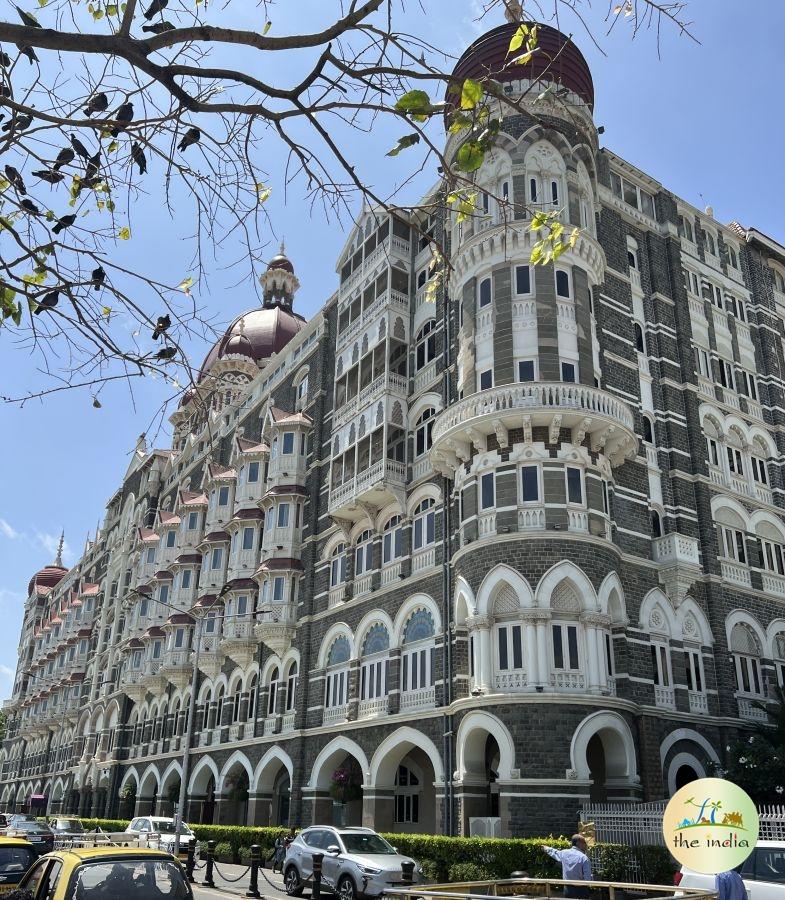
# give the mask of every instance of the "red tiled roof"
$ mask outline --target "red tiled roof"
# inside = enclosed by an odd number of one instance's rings
[[[264,441],[258,442],[241,437],[236,437],[236,445],[239,452],[243,454],[260,454],[269,453],[269,447]]]
[[[181,490],[179,493],[179,504],[182,506],[208,506],[208,499],[205,493],[199,492]]]
[[[207,594],[199,597],[193,608],[209,608],[219,603],[224,603],[223,599],[214,594]]]
[[[160,626],[152,626],[142,635],[142,639],[146,639],[160,637],[164,637],[165,633]]]
[[[194,619],[186,613],[173,613],[166,622],[165,625],[194,625]]]
[[[254,590],[258,588],[257,584],[254,580],[247,578],[242,578],[240,579],[235,579],[227,583],[226,588],[229,590],[252,589]]]
[[[236,479],[236,470],[232,467],[228,466],[224,466],[214,462],[209,462],[207,468],[207,481],[220,480],[232,480]]]
[[[181,519],[176,513],[168,511],[160,511],[159,516],[161,524],[170,525],[180,525]]]
[[[93,583],[85,583],[79,591],[79,596],[93,596],[97,595],[100,591],[100,585]]]
[[[174,564],[180,565],[191,564],[201,564],[201,555],[194,553],[180,554],[174,561]]]
[[[205,536],[200,543],[209,543],[228,542],[230,538],[229,534],[225,531],[214,531]]]
[[[285,411],[276,407],[271,407],[270,410],[271,417],[276,424],[301,424],[310,425],[314,422],[311,417],[305,413],[301,412],[294,413]]]
[[[257,507],[239,510],[235,515],[233,521],[241,521],[260,520],[264,518],[263,512]]]
[[[298,485],[283,485],[271,488],[262,496],[261,500],[263,500],[276,496],[288,495],[307,496],[307,492],[304,486]]]
[[[144,543],[157,543],[161,536],[151,529],[142,527],[138,528],[138,538]]]
[[[131,649],[139,649],[143,647],[142,641],[138,638],[133,638],[129,640],[124,649],[128,650]]]
[[[154,578],[157,580],[173,580],[173,575],[171,571],[165,570],[161,570],[156,572]]]

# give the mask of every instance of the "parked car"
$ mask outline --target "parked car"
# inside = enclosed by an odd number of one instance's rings
[[[37,857],[36,851],[27,840],[4,837],[0,837],[0,895],[16,887],[20,880],[35,861]]]
[[[49,819],[49,824],[57,837],[73,835],[80,835],[84,834],[84,828],[80,819],[76,818],[58,817]]]
[[[0,813],[0,835],[5,835],[6,830],[8,826],[11,815],[10,813]]]
[[[12,818],[6,833],[7,837],[20,838],[28,841],[39,855],[49,852],[54,849],[54,833],[47,823],[33,820]]]
[[[156,846],[163,850],[172,851],[175,840],[175,822],[173,818],[149,816],[142,816],[132,820],[125,831],[146,838],[148,846]],[[180,847],[185,850],[191,843],[196,841],[196,837],[186,824],[182,823],[180,834]]]
[[[37,900],[70,900],[77,898],[84,900],[135,900],[148,897],[163,897],[167,900],[193,900],[193,894],[182,867],[172,856],[161,851],[132,848],[75,848],[52,852],[37,860],[20,882],[19,887],[30,891]]]
[[[322,883],[337,893],[341,900],[355,900],[359,897],[379,897],[387,888],[403,885],[402,864],[411,862],[414,866],[413,880],[416,884],[421,878],[421,867],[408,857],[402,855],[382,837],[369,828],[339,828],[328,826],[314,826],[303,830],[289,845],[284,863],[284,885],[288,895],[298,897],[302,894],[305,882],[312,873],[312,854],[324,853],[322,865]]]
[[[749,900],[785,900],[785,841],[758,841],[751,855],[738,869],[745,884]],[[715,876],[698,873],[683,866],[674,879],[679,887],[683,887],[715,890]]]

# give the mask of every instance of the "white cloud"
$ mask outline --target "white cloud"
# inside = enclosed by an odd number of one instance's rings
[[[0,664],[0,675],[12,681],[15,677],[15,671],[6,665]]]
[[[0,518],[0,534],[7,538],[12,540],[20,537],[22,534],[14,529],[7,520]]]

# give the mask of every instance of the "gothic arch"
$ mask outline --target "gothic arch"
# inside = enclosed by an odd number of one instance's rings
[[[253,767],[245,754],[241,750],[236,750],[229,758],[224,765],[219,778],[216,783],[216,793],[219,794],[223,793],[225,779],[238,764],[246,771],[250,785],[254,775]]]
[[[188,793],[192,795],[206,793],[210,775],[212,775],[215,785],[218,784],[220,775],[217,767],[212,757],[205,755],[198,761],[193,770],[191,776],[188,789]]]
[[[605,752],[609,778],[620,778],[630,781],[638,781],[635,744],[629,725],[623,717],[617,713],[608,711],[600,711],[589,715],[578,725],[571,740],[570,755],[573,770],[577,773],[578,779],[587,781],[591,778],[587,755],[587,749],[590,739],[596,735],[600,735]]]
[[[617,571],[612,571],[605,578],[599,588],[598,597],[599,608],[602,613],[610,616],[613,625],[629,625],[624,591]]]
[[[291,785],[293,781],[293,774],[294,770],[293,763],[290,757],[281,747],[274,745],[263,755],[255,770],[250,789],[252,793],[272,793],[274,789],[274,784],[281,767],[285,768],[289,776]]]
[[[552,566],[542,577],[535,592],[536,606],[544,608],[550,608],[552,595],[555,589],[565,580],[571,582],[581,600],[582,609],[596,611],[598,607],[597,597],[592,583],[583,571],[573,563],[565,560]]]
[[[659,588],[654,588],[646,594],[640,608],[639,623],[639,628],[646,633],[656,633],[666,635],[677,640],[681,638],[681,629],[671,603],[667,596]]]
[[[129,768],[125,772],[120,785],[120,794],[122,795],[124,789],[129,782],[133,781],[135,785],[135,794],[139,795],[140,780],[137,772],[135,768]]]
[[[479,710],[474,710],[463,717],[458,728],[456,741],[457,745],[457,764],[458,780],[463,780],[467,773],[474,768],[485,768],[484,752],[486,737],[490,734],[498,743],[500,754],[498,777],[500,781],[512,779],[512,771],[515,767],[515,747],[513,739],[505,724],[495,716]]]
[[[714,640],[710,625],[704,612],[694,599],[688,596],[681,603],[675,613],[679,631],[683,640],[698,640],[702,646],[713,646]]]
[[[150,764],[145,771],[139,782],[138,796],[146,798],[150,798],[158,796],[160,792],[160,781],[157,769],[153,764]]]
[[[444,782],[444,772],[440,754],[433,741],[423,733],[408,726],[402,726],[386,737],[378,746],[372,757],[370,768],[370,784],[375,787],[390,788],[394,787],[397,770],[402,759],[414,748],[420,748],[427,754],[433,767],[436,783]]]
[[[484,578],[477,594],[476,607],[476,615],[485,616],[491,612],[492,600],[501,585],[506,584],[514,590],[518,597],[520,608],[534,607],[534,598],[529,582],[518,572],[505,564],[498,564]]]
[[[474,593],[466,580],[460,575],[456,580],[455,592],[454,619],[455,623],[460,626],[465,625],[466,619],[470,616],[474,615],[476,606]]]
[[[346,755],[352,756],[359,763],[363,776],[363,784],[367,784],[370,772],[368,760],[366,754],[356,742],[345,736],[341,735],[333,739],[321,750],[316,759],[313,766],[308,786],[323,791],[329,789],[334,768]]]

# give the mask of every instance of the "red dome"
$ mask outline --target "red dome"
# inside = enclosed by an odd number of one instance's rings
[[[50,565],[45,567],[35,574],[31,579],[28,586],[28,597],[32,594],[35,587],[42,587],[51,589],[56,586],[59,582],[68,572],[67,568],[57,565]]]
[[[235,319],[222,338],[209,352],[201,368],[200,381],[217,360],[229,355],[238,354],[257,362],[267,359],[284,348],[289,341],[305,326],[307,320],[283,306],[276,305],[258,308],[247,312]]]
[[[520,79],[553,81],[576,93],[593,111],[594,97],[593,83],[589,67],[584,57],[572,41],[558,30],[546,25],[538,24],[538,50],[527,64],[506,66],[510,42],[520,23],[506,23],[485,34],[472,43],[460,58],[453,71],[454,80],[447,94],[448,100],[456,95],[467,76],[476,80],[489,77],[502,83]],[[525,52],[519,49],[514,55]]]

